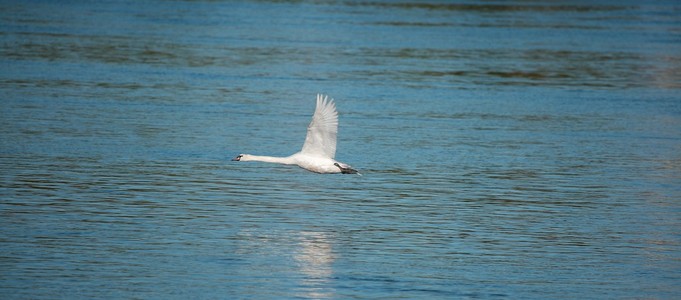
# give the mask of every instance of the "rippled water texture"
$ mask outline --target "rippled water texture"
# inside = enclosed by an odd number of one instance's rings
[[[681,7],[676,1],[624,1],[593,2],[271,1],[0,1],[0,294],[9,299],[100,298],[348,299],[357,298],[509,298],[513,299],[612,298],[672,299],[681,295]],[[340,119],[337,159],[357,167],[365,176],[313,174],[297,167],[229,161],[239,153],[285,156],[300,150],[318,91],[336,98]]]

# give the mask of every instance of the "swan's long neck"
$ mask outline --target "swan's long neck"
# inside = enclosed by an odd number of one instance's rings
[[[241,160],[244,161],[257,161],[273,163],[286,164],[295,164],[295,163],[290,156],[288,157],[278,157],[266,156],[248,155],[244,155]]]

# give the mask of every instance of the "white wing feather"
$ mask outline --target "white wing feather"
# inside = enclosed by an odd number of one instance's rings
[[[313,155],[319,155],[333,159],[335,156],[338,125],[338,114],[333,100],[318,93],[317,97],[316,108],[313,116],[311,122],[308,127],[307,134],[301,153]]]

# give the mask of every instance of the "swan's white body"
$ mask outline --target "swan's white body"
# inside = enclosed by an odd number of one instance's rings
[[[290,156],[286,157],[281,157],[261,156],[246,154],[241,154],[232,160],[239,161],[256,161],[285,164],[290,165],[296,165],[307,170],[318,173],[359,173],[348,165],[335,160],[336,145],[338,125],[338,114],[333,100],[318,93],[315,111],[307,131],[307,135],[301,151]]]

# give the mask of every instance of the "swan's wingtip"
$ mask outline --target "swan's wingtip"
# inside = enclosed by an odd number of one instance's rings
[[[318,93],[317,94],[317,101],[320,102],[333,102],[333,98],[330,98],[328,94]]]

